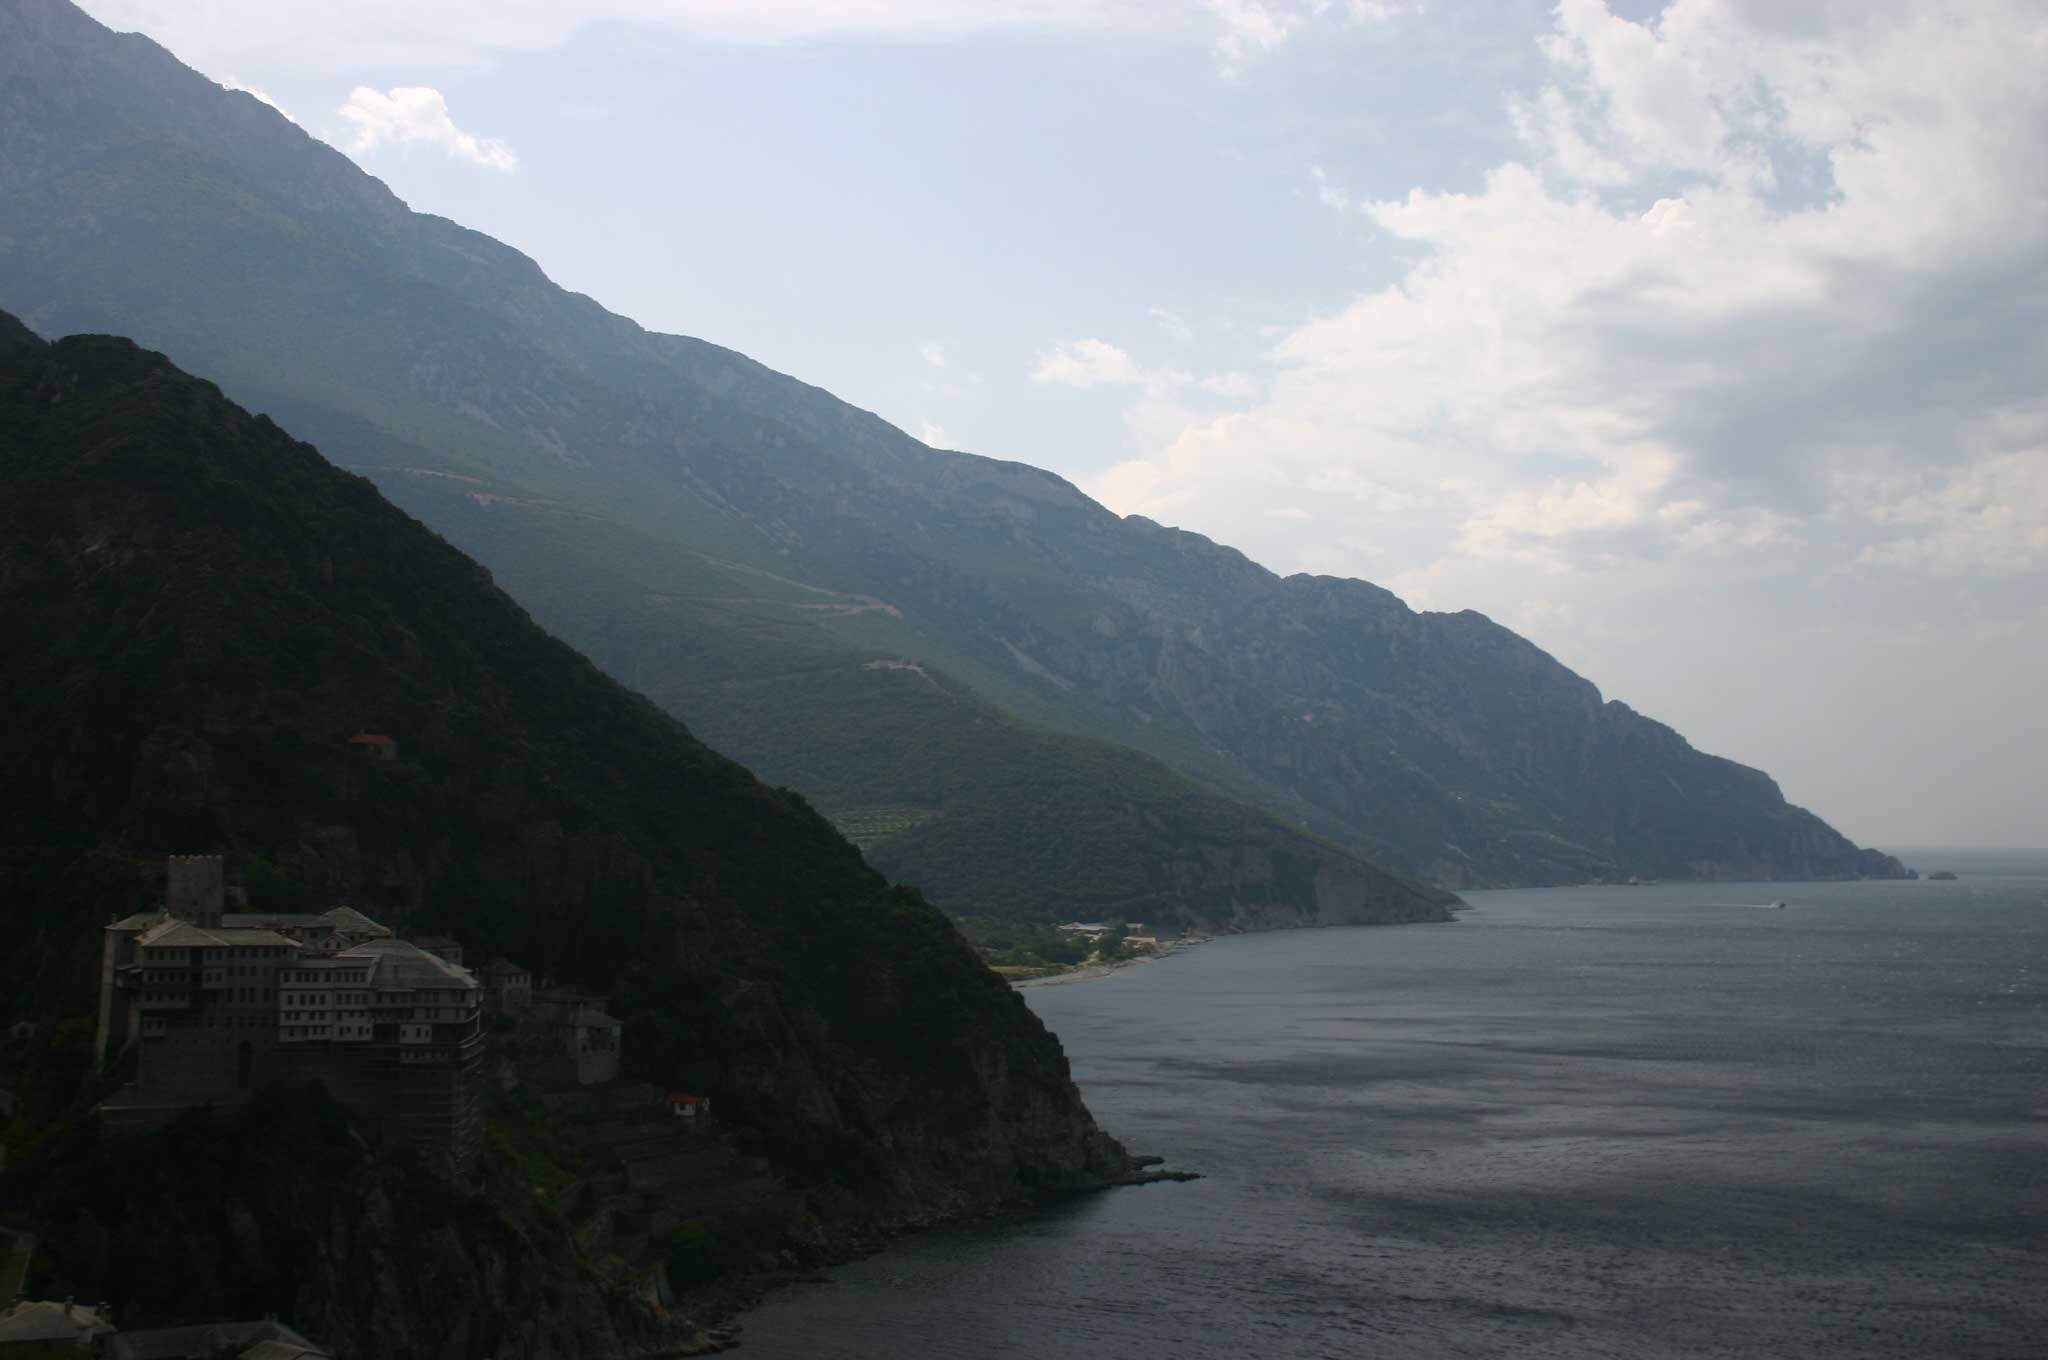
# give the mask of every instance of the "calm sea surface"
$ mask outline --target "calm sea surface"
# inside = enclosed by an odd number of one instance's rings
[[[835,1283],[790,1288],[744,1319],[749,1355],[765,1357],[1472,1357],[2048,1357],[2048,855],[1921,854],[1909,862],[1963,872],[1958,883],[1683,885],[1474,893],[1456,925],[1290,932],[1229,939],[1091,982],[1030,990],[1030,1003],[1062,1037],[1092,1109],[1127,1145],[1208,1174],[1202,1182],[1128,1189],[1073,1201],[1021,1225],[927,1233],[835,1274]]]

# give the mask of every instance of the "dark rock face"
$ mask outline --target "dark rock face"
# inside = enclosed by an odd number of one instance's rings
[[[692,722],[728,728],[743,721],[729,694],[673,658],[692,639],[747,638],[755,677],[798,669],[785,644],[917,659],[1034,721],[1123,743],[1338,845],[1453,884],[1531,883],[1623,875],[1839,876],[1904,872],[1785,803],[1767,777],[1693,751],[1678,735],[1613,703],[1523,640],[1475,615],[1419,615],[1365,582],[1277,576],[1205,538],[1110,514],[1057,477],[1022,465],[934,451],[820,391],[704,342],[650,333],[550,284],[527,258],[443,220],[410,213],[379,184],[248,97],[219,90],[140,38],[113,38],[60,0],[18,0],[0,21],[0,299],[46,333],[109,328],[138,336],[279,416],[480,558],[548,624]],[[827,787],[832,772],[804,767],[779,776],[806,790]],[[684,612],[647,609],[653,599],[694,601]]]

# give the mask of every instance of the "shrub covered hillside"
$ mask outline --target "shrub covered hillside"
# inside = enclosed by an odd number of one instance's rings
[[[407,932],[440,930],[614,995],[635,1075],[709,1085],[725,1114],[793,1180],[827,1180],[910,1214],[957,1209],[1116,1175],[1126,1164],[1081,1105],[1057,1042],[917,893],[892,887],[796,795],[764,786],[534,625],[475,564],[273,424],[125,340],[84,336],[45,345],[8,317],[0,341],[0,625],[13,644],[0,649],[0,895],[9,919],[0,984],[10,1014],[50,1020],[90,1010],[99,928],[110,916],[154,906],[166,852],[223,851],[257,902],[313,906],[348,900]],[[395,737],[401,757],[389,765],[355,758],[347,738],[365,730]]]
[[[1045,924],[1080,919],[1143,920],[1169,931],[1445,920],[1452,895],[1393,873],[1330,837],[1230,798],[1131,748],[1033,723],[982,698],[938,665],[915,662],[889,648],[838,641],[789,616],[781,604],[747,598],[763,578],[699,560],[617,525],[608,531],[609,562],[581,554],[554,515],[510,518],[494,503],[445,508],[439,526],[467,549],[497,562],[500,583],[579,651],[683,720],[705,740],[769,781],[798,789],[892,879],[915,884],[977,940],[988,923]],[[796,610],[864,607],[793,586]]]

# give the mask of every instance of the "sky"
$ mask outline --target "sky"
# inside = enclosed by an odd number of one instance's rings
[[[473,0],[83,0],[110,27],[145,32],[218,82],[249,91],[350,155],[417,209],[454,218],[530,253],[553,278],[652,328],[705,337],[826,388],[933,444],[1049,467],[1109,506],[1210,535],[1275,570],[1363,577],[1423,608],[1485,612],[1699,747],[1766,769],[1799,801],[1863,844],[2048,846],[2048,79],[2048,9],[2033,0],[1563,0]]]

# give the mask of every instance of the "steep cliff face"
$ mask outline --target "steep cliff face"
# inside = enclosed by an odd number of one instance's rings
[[[1154,588],[1132,612],[1127,632],[1159,639],[1159,661],[1145,674],[1092,662],[1102,643],[1045,636],[1040,650],[1131,704],[1150,704],[1189,716],[1206,737],[1288,791],[1371,832],[1395,859],[1441,882],[1476,886],[1617,877],[1810,878],[1899,875],[1906,870],[1892,857],[1858,849],[1811,813],[1786,803],[1774,782],[1759,771],[1697,752],[1676,732],[1612,701],[1531,644],[1477,614],[1418,614],[1388,593],[1358,582],[1296,576],[1253,581],[1221,607]]]
[[[1609,713],[1591,687],[1512,634],[1470,616],[1419,615],[1365,582],[1277,577],[1208,539],[1113,515],[1058,478],[1022,465],[935,451],[820,391],[703,341],[653,334],[547,282],[530,259],[444,220],[410,213],[378,183],[247,96],[220,90],[142,39],[111,36],[62,0],[19,0],[0,15],[0,297],[48,333],[108,328],[139,336],[283,419],[484,561],[540,618],[692,723],[729,730],[758,721],[734,695],[673,661],[693,645],[753,647],[768,674],[800,670],[806,646],[922,663],[1033,721],[1130,745],[1291,826],[1453,883],[1527,882],[1742,866],[1777,877],[1903,871],[1859,850],[1777,796],[1623,710]],[[1030,843],[1014,836],[981,847],[1024,879]],[[832,770],[794,761],[783,778],[813,794],[830,787]],[[690,610],[645,609],[651,599],[694,601]]]
[[[1202,538],[1133,519],[1109,529],[1081,503],[1064,516],[1041,516],[1015,540],[1057,567],[1090,608],[1020,608],[1015,600],[982,599],[954,621],[961,633],[990,627],[1051,680],[1015,700],[1029,712],[1054,703],[1102,731],[1198,769],[1239,796],[1329,820],[1384,861],[1448,885],[1479,887],[1625,877],[1883,878],[1908,872],[1894,857],[1859,849],[1811,813],[1790,805],[1764,773],[1695,751],[1678,733],[1613,701],[1532,644],[1476,613],[1416,613],[1389,592],[1359,581],[1303,576],[1281,578]],[[1015,475],[996,467],[995,485],[1009,486]]]
[[[476,565],[275,426],[125,341],[84,336],[45,347],[1,326],[0,483],[0,630],[39,645],[1,649],[1,882],[12,925],[0,988],[15,1014],[46,1018],[89,1011],[99,925],[160,901],[162,855],[171,850],[224,851],[260,906],[307,907],[349,900],[405,931],[441,930],[612,995],[635,1076],[713,1093],[728,1125],[791,1186],[834,1186],[899,1219],[946,1213],[1115,1177],[1128,1163],[1083,1108],[1057,1043],[933,907],[882,879],[797,796],[766,787],[537,628]],[[347,740],[365,729],[398,738],[396,762],[365,762]],[[545,1272],[544,1262],[462,1256],[457,1273]],[[414,1272],[402,1255],[369,1282]],[[558,1335],[556,1322],[534,1317],[535,1337]],[[101,1281],[118,1301],[134,1281]],[[356,1277],[337,1259],[335,1289]]]

